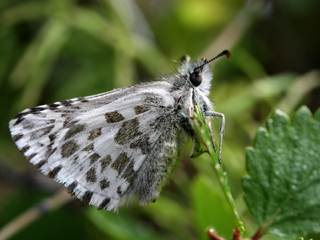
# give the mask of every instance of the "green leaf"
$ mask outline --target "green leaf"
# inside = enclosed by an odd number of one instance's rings
[[[287,115],[278,110],[274,114],[267,124],[267,129],[260,129],[257,134],[254,143],[254,148],[247,148],[246,163],[246,169],[250,176],[244,178],[242,183],[245,194],[245,200],[251,213],[258,222],[264,233],[268,233],[284,237],[293,237],[304,236],[310,233],[320,232],[320,123],[320,110],[316,113],[314,119],[307,107],[301,107],[294,115],[291,120]]]

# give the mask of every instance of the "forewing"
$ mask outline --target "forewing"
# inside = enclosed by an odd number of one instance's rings
[[[74,194],[85,203],[91,204],[101,209],[116,210],[120,206],[134,199],[134,195],[142,193],[146,187],[140,183],[138,178],[146,178],[142,171],[146,171],[146,161],[153,161],[154,157],[166,143],[163,139],[172,128],[172,117],[175,101],[170,93],[171,85],[165,82],[154,82],[117,90],[93,96],[82,98],[78,98],[41,106],[23,111],[10,121],[10,128],[13,139],[20,150],[27,158],[33,164],[45,174],[66,186],[70,192]],[[171,147],[176,144],[175,133],[172,131],[170,141]],[[144,203],[153,199],[146,197],[139,201]],[[140,190],[134,189],[139,186]]]

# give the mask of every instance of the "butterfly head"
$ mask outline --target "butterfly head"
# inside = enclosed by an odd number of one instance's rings
[[[210,84],[212,77],[211,69],[210,68],[208,64],[209,63],[214,60],[220,57],[225,56],[229,58],[231,53],[227,50],[225,50],[219,54],[215,57],[209,60],[205,59],[202,59],[194,62],[190,61],[190,57],[189,56],[185,56],[181,58],[182,67],[184,71],[185,77],[191,84],[191,86],[195,87],[199,87],[200,89],[206,93],[208,93],[208,92],[210,88]]]

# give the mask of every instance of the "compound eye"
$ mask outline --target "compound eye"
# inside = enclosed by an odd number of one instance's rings
[[[201,84],[202,80],[202,79],[198,72],[194,72],[190,74],[190,79],[191,83],[195,86],[199,86]]]

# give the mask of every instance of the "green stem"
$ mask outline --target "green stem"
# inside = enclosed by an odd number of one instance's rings
[[[244,227],[237,210],[236,209],[233,197],[232,196],[230,189],[227,182],[227,176],[226,172],[224,172],[222,165],[219,164],[219,156],[218,152],[214,151],[213,144],[211,140],[210,132],[207,123],[204,119],[201,111],[199,106],[198,105],[195,107],[194,118],[194,124],[196,128],[198,135],[198,136],[205,146],[214,164],[214,167],[218,175],[219,181],[224,194],[234,216],[235,221],[236,225],[242,234],[244,231]]]

